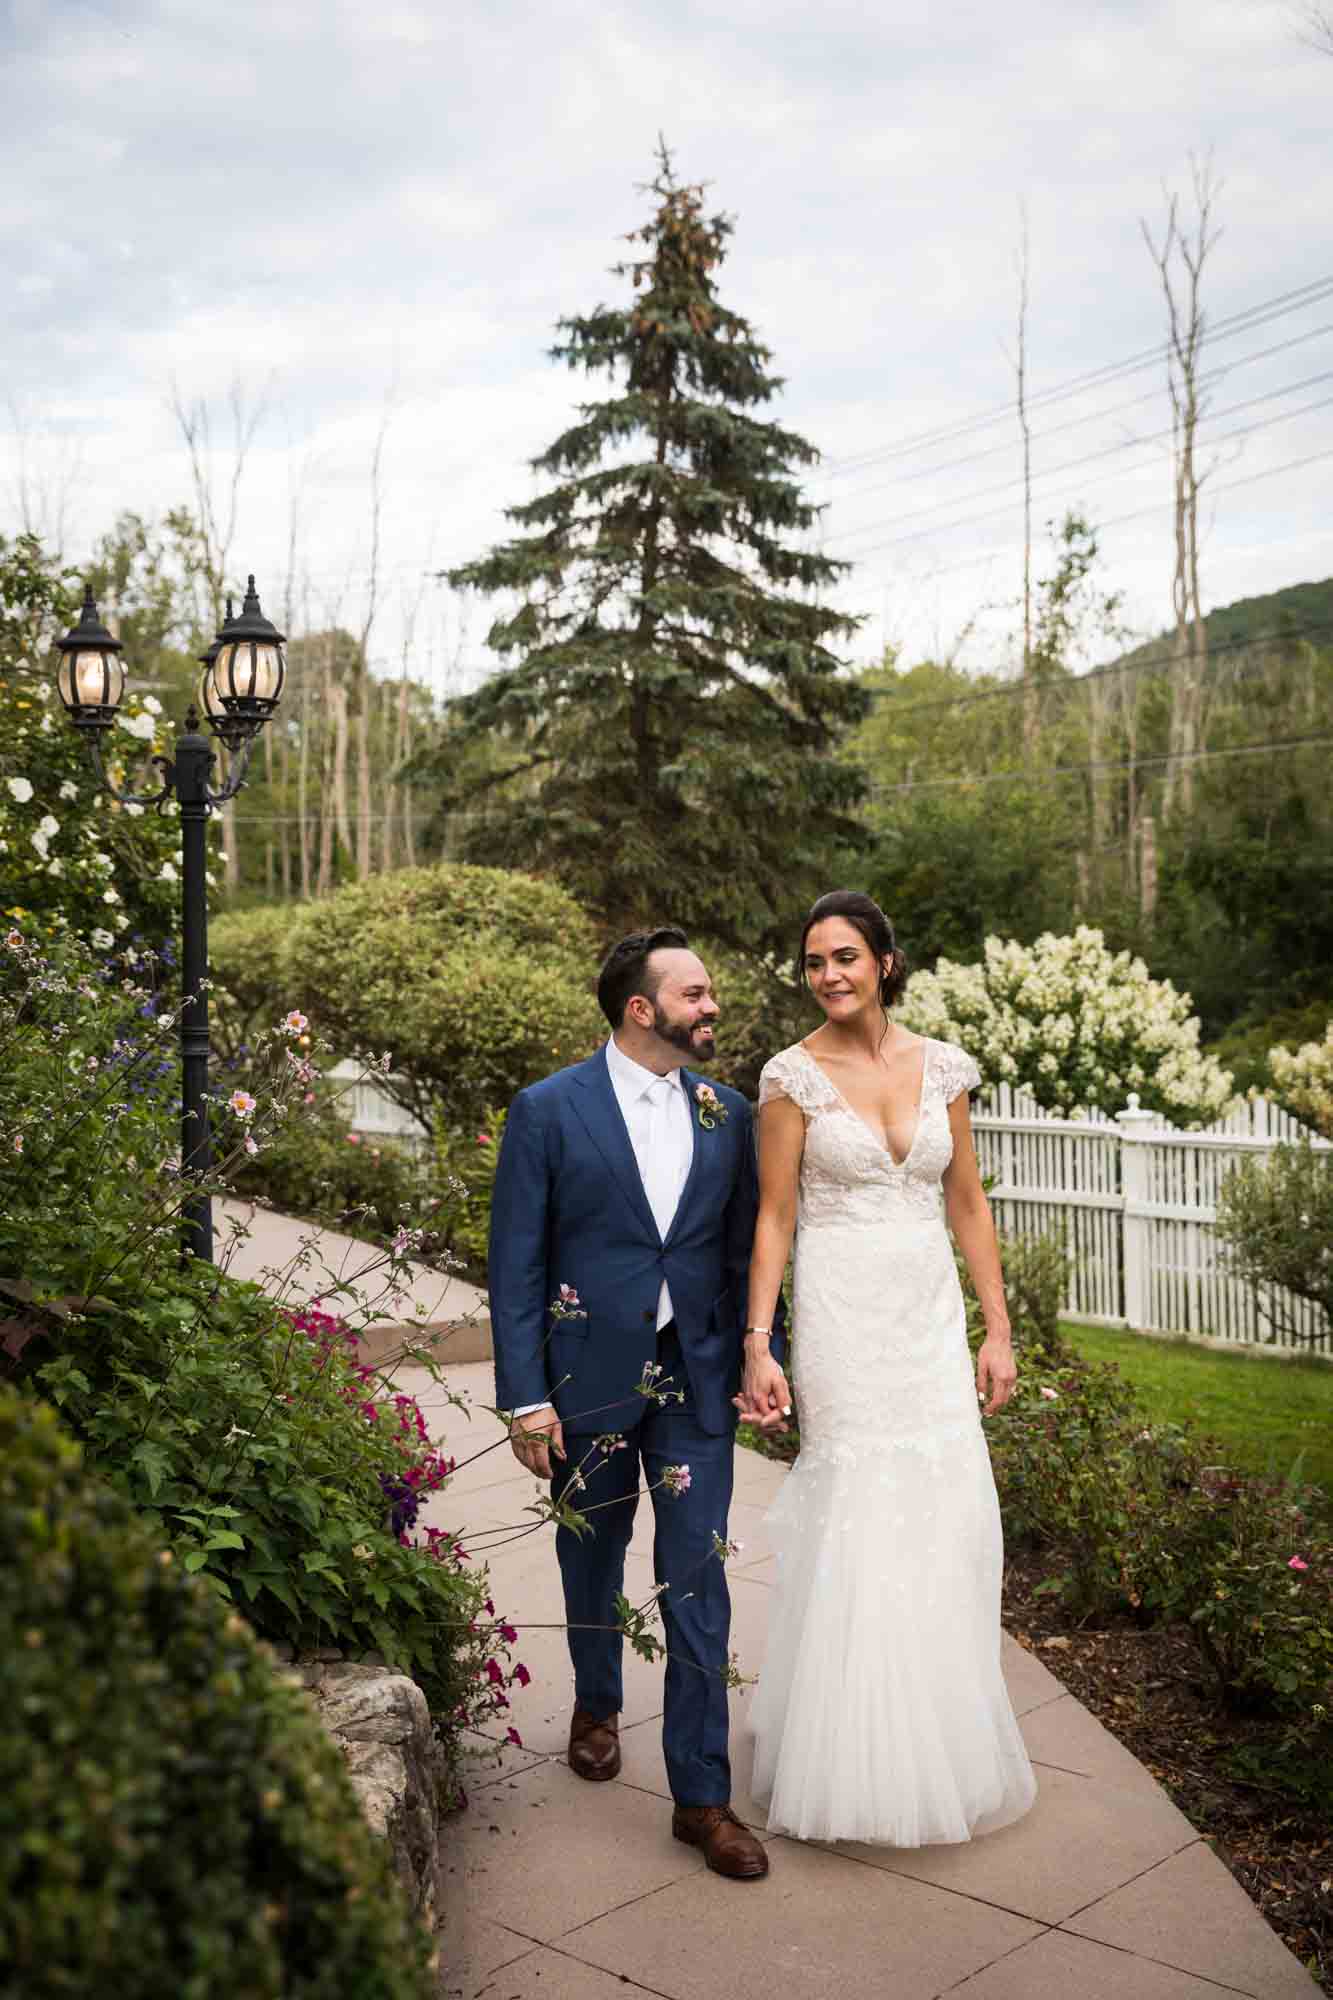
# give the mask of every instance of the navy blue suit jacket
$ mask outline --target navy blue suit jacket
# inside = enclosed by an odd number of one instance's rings
[[[489,1254],[489,1291],[499,1409],[551,1402],[569,1431],[594,1433],[633,1426],[645,1407],[635,1388],[656,1353],[656,1319],[661,1282],[667,1280],[699,1425],[709,1434],[723,1434],[738,1420],[730,1399],[738,1389],[758,1188],[752,1113],[744,1096],[727,1086],[712,1085],[728,1116],[708,1130],[699,1123],[696,1092],[703,1079],[681,1070],[691,1109],[694,1149],[691,1169],[665,1241],[656,1229],[603,1050],[524,1090],[512,1102],[493,1190]],[[550,1310],[563,1284],[577,1291],[583,1317],[562,1319]],[[783,1314],[779,1303],[773,1347],[781,1359]]]

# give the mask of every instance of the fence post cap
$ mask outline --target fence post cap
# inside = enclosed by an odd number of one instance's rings
[[[1131,1092],[1128,1096],[1126,1107],[1115,1114],[1116,1122],[1126,1126],[1156,1123],[1156,1113],[1141,1108],[1138,1092]]]

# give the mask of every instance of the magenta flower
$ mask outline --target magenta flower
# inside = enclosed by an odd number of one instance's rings
[[[494,1686],[502,1686],[504,1681],[503,1671],[496,1659],[492,1658],[486,1662],[486,1675],[489,1682]]]
[[[1294,1555],[1289,1559],[1288,1567],[1293,1570],[1303,1572],[1308,1570],[1309,1566],[1305,1560],[1298,1555]]]
[[[522,1749],[523,1745],[521,1737],[519,1733],[514,1727],[510,1726],[507,1730],[506,1735],[506,1740],[511,1743],[517,1748]]]
[[[513,1671],[513,1679],[519,1685],[525,1687],[530,1684],[531,1678],[530,1671],[521,1663],[517,1663]]]
[[[501,1622],[498,1627],[499,1636],[504,1643],[511,1645],[517,1642],[517,1629],[506,1622]]]

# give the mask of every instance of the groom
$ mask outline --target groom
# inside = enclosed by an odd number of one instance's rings
[[[600,972],[597,997],[613,1033],[597,1054],[520,1092],[510,1110],[493,1193],[488,1274],[499,1408],[511,1413],[511,1443],[521,1462],[585,1513],[591,1533],[556,1530],[576,1688],[568,1751],[571,1770],[588,1780],[618,1775],[623,1643],[615,1612],[642,1476],[656,1513],[654,1560],[666,1641],[663,1747],[674,1802],[673,1834],[702,1850],[709,1866],[723,1875],[752,1880],[768,1873],[765,1847],[730,1811],[727,1685],[730,1600],[717,1541],[726,1541],[743,1345],[751,1348],[747,1412],[771,1429],[780,1424],[788,1391],[766,1329],[743,1330],[758,1187],[750,1108],[739,1092],[709,1086],[683,1065],[712,1058],[718,1008],[706,970],[681,931],[666,927],[627,936],[611,950]],[[639,1393],[646,1378],[671,1399]],[[598,1447],[611,1432],[624,1446]]]

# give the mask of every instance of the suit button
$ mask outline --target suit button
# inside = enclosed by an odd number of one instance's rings
[[[651,1323],[655,1322],[656,1316],[655,1312],[651,1310],[645,1310],[643,1314],[643,1319],[645,1323]]]

